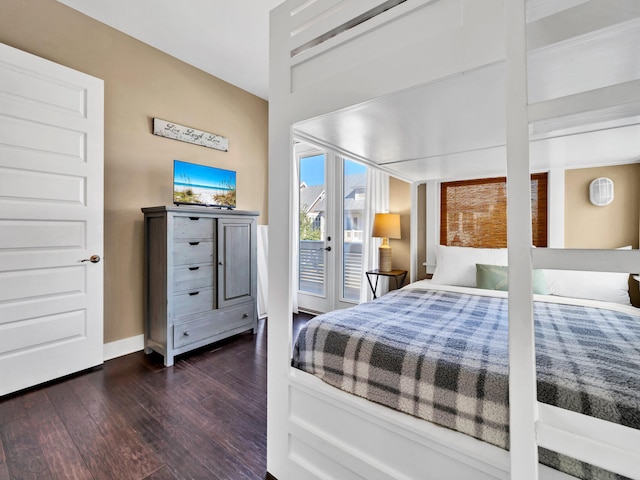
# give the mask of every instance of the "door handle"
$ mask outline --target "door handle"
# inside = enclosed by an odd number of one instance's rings
[[[327,251],[331,251],[332,250],[331,246],[329,246],[323,249],[323,250]]]
[[[81,263],[84,262],[99,263],[101,259],[102,258],[98,255],[92,255],[89,259],[85,259],[81,260]]]

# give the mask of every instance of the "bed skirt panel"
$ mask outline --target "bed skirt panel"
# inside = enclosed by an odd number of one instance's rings
[[[290,478],[301,479],[357,479],[412,480],[417,479],[440,480],[509,480],[509,456],[507,451],[460,433],[396,411],[344,392],[327,384],[310,374],[291,368],[289,379],[289,419],[288,424],[290,472],[296,473]],[[575,478],[541,465],[540,476],[541,480],[570,480]]]

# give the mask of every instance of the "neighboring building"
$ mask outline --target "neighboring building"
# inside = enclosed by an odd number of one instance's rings
[[[343,228],[344,232],[344,242],[362,242],[362,236],[364,225],[364,219],[363,215],[366,184],[366,173],[359,173],[344,176],[344,200],[343,204],[344,212]],[[320,238],[324,237],[326,212],[326,193],[324,185],[318,185],[308,186],[304,181],[300,185],[300,211],[312,220],[313,229],[321,232]]]

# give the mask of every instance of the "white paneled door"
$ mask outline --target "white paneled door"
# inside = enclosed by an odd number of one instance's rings
[[[0,396],[101,364],[103,360],[103,264],[101,259],[103,248],[103,81],[4,45],[0,43]]]

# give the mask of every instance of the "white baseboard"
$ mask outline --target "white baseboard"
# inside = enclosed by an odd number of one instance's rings
[[[105,361],[139,351],[144,349],[144,334],[139,335],[108,343],[103,345],[103,360]]]

